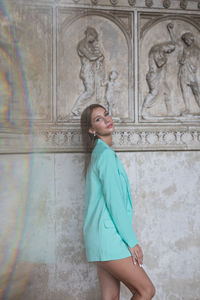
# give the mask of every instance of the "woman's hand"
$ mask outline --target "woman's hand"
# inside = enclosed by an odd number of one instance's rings
[[[141,268],[143,264],[143,254],[142,249],[139,245],[138,243],[137,245],[132,248],[129,248],[129,250],[132,256],[133,262],[136,266],[137,262]]]

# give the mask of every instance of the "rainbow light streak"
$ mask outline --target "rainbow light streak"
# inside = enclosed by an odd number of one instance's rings
[[[5,122],[8,120],[8,115],[10,107],[11,97],[12,94],[11,89],[9,82],[8,76],[6,72],[2,73],[0,73],[0,88],[1,104],[0,111],[1,109],[2,121]],[[9,58],[10,59],[6,52],[5,53],[5,59],[7,62]],[[2,100],[4,100],[5,99],[4,103]],[[5,119],[4,117],[5,115]],[[1,54],[2,56],[2,53]]]
[[[5,201],[8,196],[8,200],[13,200],[11,212],[7,213],[5,208],[5,212],[9,218],[2,221],[3,215],[2,208],[1,211],[1,222],[5,222],[5,228],[1,228],[0,245],[5,247],[1,248],[0,265],[0,300],[6,300],[13,292],[13,284],[15,287],[15,282],[17,271],[17,264],[20,254],[20,250],[23,244],[27,218],[27,212],[29,203],[29,199],[31,176],[31,158],[29,155],[24,159],[23,170],[24,177],[20,178],[18,172],[16,165],[21,169],[15,159],[9,163],[7,162],[3,163],[3,166],[0,165],[0,177],[2,174],[3,182],[8,184],[1,187],[1,194]],[[15,38],[12,26],[8,26],[8,38],[11,42],[12,50],[14,48],[13,55],[10,55],[1,49],[1,40],[0,45],[1,55],[4,55],[8,67],[13,67],[13,58],[17,67],[17,72],[16,81],[14,84],[16,88],[20,88],[25,100],[25,123],[28,133],[32,132],[31,118],[29,96],[24,68],[20,50]],[[14,129],[18,127],[17,122],[14,121],[12,115],[12,91],[13,86],[10,82],[9,74],[6,72],[0,76],[0,88],[3,87],[3,91],[6,96],[4,105],[1,105],[2,122],[4,126]],[[0,1],[0,24],[7,22],[8,24],[12,24],[5,3],[1,0]],[[18,299],[17,294],[22,294],[28,280],[28,276],[25,276],[20,284],[20,289],[17,293],[15,299]],[[18,199],[14,199],[13,195],[16,191],[19,195]],[[12,178],[7,178],[7,174]],[[1,201],[0,205],[5,205]]]
[[[12,112],[12,105],[13,107],[12,98],[12,94],[11,89],[14,93],[20,91],[19,96],[21,102],[23,98],[23,103],[20,104],[23,105],[23,118],[21,115],[20,118],[27,122],[22,122],[26,125],[27,132],[31,132],[32,128],[31,123],[31,113],[28,89],[27,84],[23,62],[21,55],[20,49],[16,39],[15,28],[12,24],[12,20],[10,19],[6,9],[5,3],[1,0],[0,1],[0,21],[6,29],[4,29],[4,35],[7,34],[7,41],[5,42],[0,40],[0,53],[3,57],[4,55],[5,63],[3,67],[4,75],[4,80],[2,80],[7,88],[8,92],[8,98],[4,105],[7,103],[6,108],[4,106],[3,118],[7,123],[7,127],[18,126],[12,115],[16,111]],[[14,77],[14,81],[12,83],[9,77],[9,70],[11,74],[12,73],[16,73]],[[0,63],[0,72],[2,67]],[[10,92],[8,86],[8,85],[10,85]]]
[[[28,279],[28,276],[24,277],[23,280],[15,280],[18,276],[17,266],[18,260],[20,254],[19,250],[22,246],[25,229],[26,218],[26,214],[28,207],[28,194],[30,186],[30,159],[28,155],[25,160],[23,157],[23,165],[21,160],[17,164],[14,158],[1,164],[0,173],[6,174],[2,181],[1,194],[3,199],[12,200],[14,193],[21,195],[10,205],[10,201],[4,201],[4,205],[1,204],[1,240],[0,238],[1,251],[0,264],[1,262],[0,287],[0,300],[9,299],[11,293],[12,296],[14,290],[15,296],[20,293],[23,293],[24,288]],[[28,178],[24,179],[20,174],[26,174]],[[12,175],[12,181],[8,180]]]

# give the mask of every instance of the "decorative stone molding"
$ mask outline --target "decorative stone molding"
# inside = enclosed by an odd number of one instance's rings
[[[167,127],[150,128],[148,127],[132,126],[132,128],[123,126],[117,126],[113,138],[113,148],[117,151],[144,151],[173,150],[200,150],[200,129],[195,127],[175,127],[177,128]],[[23,153],[32,152],[82,152],[83,150],[81,142],[80,127],[73,127],[75,128],[61,129],[59,130],[54,128],[50,129],[43,129],[31,134],[0,134],[0,153],[14,153],[19,152]]]
[[[166,9],[170,8],[170,10],[185,9],[183,10],[193,11],[197,9],[198,4],[198,0],[146,0],[142,1],[138,0],[139,1],[133,0],[106,0],[102,1],[96,0],[45,0],[33,0],[35,1],[27,0],[5,0],[6,4],[10,2],[12,6],[14,3],[25,5],[40,5],[44,7],[46,5],[53,5],[51,6],[59,5],[73,7],[81,7],[85,6],[89,7],[93,7],[95,4],[98,8],[107,6],[111,8],[115,6],[122,9],[124,8],[133,7],[141,9],[147,8],[151,9],[155,8],[156,9]]]

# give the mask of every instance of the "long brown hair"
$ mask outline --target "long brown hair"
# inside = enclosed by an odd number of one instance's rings
[[[84,109],[81,115],[81,126],[82,142],[84,149],[85,154],[86,152],[85,161],[85,168],[84,172],[86,175],[87,168],[90,162],[91,158],[91,154],[96,144],[98,137],[93,134],[89,133],[89,129],[92,127],[91,120],[91,116],[94,109],[97,108],[101,107],[101,108],[105,109],[102,105],[98,104],[92,104],[90,105]]]

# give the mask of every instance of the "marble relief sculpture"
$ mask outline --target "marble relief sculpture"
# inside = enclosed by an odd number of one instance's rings
[[[161,80],[165,78],[166,68],[165,70],[167,63],[168,59],[168,55],[174,51],[176,46],[175,47],[175,43],[173,40],[169,41],[154,45],[150,50],[149,53],[148,57],[149,67],[148,73],[146,75],[146,80],[149,88],[149,92],[146,96],[143,103],[142,110],[142,114],[144,118],[148,114],[147,109],[152,107],[155,103],[157,100],[157,96],[159,93]],[[165,89],[164,93],[165,97],[164,98],[167,111],[168,115],[169,114],[171,113],[170,98],[169,96],[170,92],[169,88],[167,85],[166,80],[164,83]],[[170,29],[170,24],[168,24],[167,28]],[[164,73],[164,77],[163,75],[162,73]]]
[[[146,75],[146,79],[149,89],[149,91],[144,100],[142,107],[142,115],[144,119],[150,117],[148,109],[157,104],[158,97],[161,87],[162,82],[162,90],[164,97],[164,101],[166,108],[166,117],[174,115],[171,104],[170,95],[170,90],[167,83],[167,69],[168,55],[178,49],[178,55],[171,54],[178,63],[177,72],[174,77],[179,79],[177,84],[179,84],[185,109],[180,112],[178,116],[188,117],[193,115],[200,115],[199,113],[192,113],[192,109],[190,102],[192,94],[200,109],[200,95],[199,80],[197,74],[199,68],[200,54],[200,48],[196,45],[194,35],[192,32],[186,32],[182,34],[180,38],[176,37],[173,31],[174,24],[170,22],[167,26],[171,41],[158,44],[152,46],[148,54],[149,68],[148,72]]]
[[[92,27],[88,27],[85,32],[85,38],[78,43],[77,50],[81,63],[80,78],[82,81],[85,89],[83,93],[79,96],[74,105],[71,112],[75,115],[79,115],[83,107],[91,97],[95,95],[96,99],[96,102],[100,103],[102,96],[102,87],[101,83],[104,78],[105,69],[104,62],[104,56],[98,45],[98,34],[96,30]]]
[[[199,66],[200,56],[200,49],[195,43],[194,36],[192,32],[186,32],[181,35],[181,39],[184,44],[181,56],[178,60],[179,65],[178,76],[185,108],[185,110],[180,114],[186,116],[192,114],[189,100],[190,96],[190,92],[191,90],[197,104],[200,109],[200,93],[199,84],[197,76],[197,71]],[[171,27],[170,34],[172,39],[178,46],[178,40],[175,36],[173,32],[173,26],[171,23]]]
[[[102,50],[100,50],[98,39],[98,33],[95,28],[91,27],[87,27],[85,31],[85,38],[79,42],[77,48],[77,52],[80,58],[81,63],[80,78],[84,86],[84,90],[79,96],[74,105],[72,109],[72,114],[77,117],[92,98],[94,102],[99,103],[105,106],[112,115],[116,104],[120,91],[120,87],[118,79],[119,74],[116,70],[112,70],[108,72],[108,76],[106,75],[105,66],[105,58]]]
[[[118,97],[118,93],[120,92],[120,86],[118,80],[117,81],[118,76],[118,72],[116,71],[111,71],[109,74],[109,79],[102,83],[102,85],[106,87],[105,92],[105,106],[110,114],[113,114],[113,109],[115,105],[115,101]]]
[[[186,115],[190,114],[190,104],[188,100],[189,100],[189,90],[191,90],[198,106],[199,106],[200,109],[200,91],[196,73],[197,73],[197,69],[199,65],[200,57],[200,49],[196,44],[195,46],[194,35],[190,32],[185,32],[181,37],[184,43],[184,47],[181,59],[179,61],[180,66],[179,69],[179,77],[181,89],[185,106],[185,111],[181,113]]]

